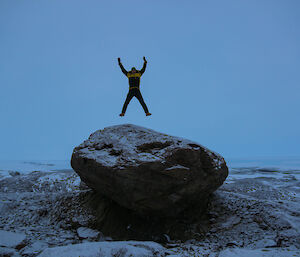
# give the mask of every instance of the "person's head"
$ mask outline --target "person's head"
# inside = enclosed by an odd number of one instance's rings
[[[137,71],[135,67],[132,67],[131,71],[132,73],[136,73]]]

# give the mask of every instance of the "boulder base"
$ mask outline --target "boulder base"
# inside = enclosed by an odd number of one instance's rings
[[[143,215],[176,216],[194,204],[205,203],[209,195],[222,185],[228,174],[228,169],[224,160],[220,155],[207,149],[199,144],[189,140],[168,135],[150,129],[128,124],[109,127],[93,132],[88,139],[74,149],[71,161],[72,167],[89,187],[93,189],[124,207],[135,211]]]

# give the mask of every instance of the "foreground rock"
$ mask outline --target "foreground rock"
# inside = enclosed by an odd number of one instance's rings
[[[128,124],[109,127],[91,134],[89,138],[73,150],[71,162],[73,168],[87,185],[116,202],[122,206],[142,214],[154,214],[162,216],[175,216],[194,204],[200,204],[205,205],[209,195],[222,185],[228,174],[228,169],[224,160],[221,156],[194,142],[184,139],[171,136],[138,126]]]

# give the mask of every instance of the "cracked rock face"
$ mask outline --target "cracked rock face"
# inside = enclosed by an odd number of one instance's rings
[[[150,129],[129,124],[108,127],[95,132],[86,140],[74,149],[71,161],[72,167],[85,183],[90,187],[126,208],[131,209],[141,214],[164,216],[176,216],[195,204],[204,206],[209,195],[222,185],[228,174],[228,169],[224,160],[221,156],[192,141],[160,133]]]

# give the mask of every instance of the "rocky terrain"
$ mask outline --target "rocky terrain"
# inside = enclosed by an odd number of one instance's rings
[[[229,165],[229,176],[221,186],[208,197],[205,208],[196,201],[179,215],[161,216],[145,215],[119,205],[110,198],[87,186],[73,170],[67,166],[53,162],[39,163],[0,164],[0,256],[64,256],[77,257],[112,256],[172,256],[234,257],[253,256],[279,257],[300,256],[300,169],[288,167],[293,161],[286,162],[280,166],[274,160],[275,166],[265,166],[257,160],[258,166],[250,162],[236,165]]]
[[[171,237],[167,234],[162,234],[151,240],[160,243],[149,246],[145,245],[139,250],[152,249],[151,255],[148,251],[134,256],[159,256],[156,250],[163,256],[289,256],[298,256],[300,247],[300,231],[299,180],[300,174],[299,170],[288,170],[245,167],[243,168],[231,168],[229,177],[221,187],[214,193],[202,222],[194,224],[181,221],[177,225],[183,227],[187,237],[180,239]],[[93,192],[80,182],[80,178],[70,169],[60,171],[42,172],[36,171],[24,174],[14,171],[0,179],[0,193],[1,197],[0,210],[0,256],[36,256],[48,247],[58,252],[63,251],[66,256],[95,256],[87,250],[85,254],[78,254],[81,250],[80,245],[91,242],[98,242],[99,245],[93,245],[95,252],[104,247],[100,242],[115,242],[120,239],[116,232],[116,237],[111,237],[96,229],[97,212],[89,203],[89,199],[93,197]],[[134,252],[134,248],[128,251],[124,241],[121,245],[112,245],[115,251]],[[124,224],[119,230],[128,231],[134,229],[131,224]],[[7,231],[17,234],[8,238]],[[59,246],[67,246],[70,248],[60,250]],[[125,236],[122,232],[119,236]],[[143,241],[138,245],[144,245]]]

